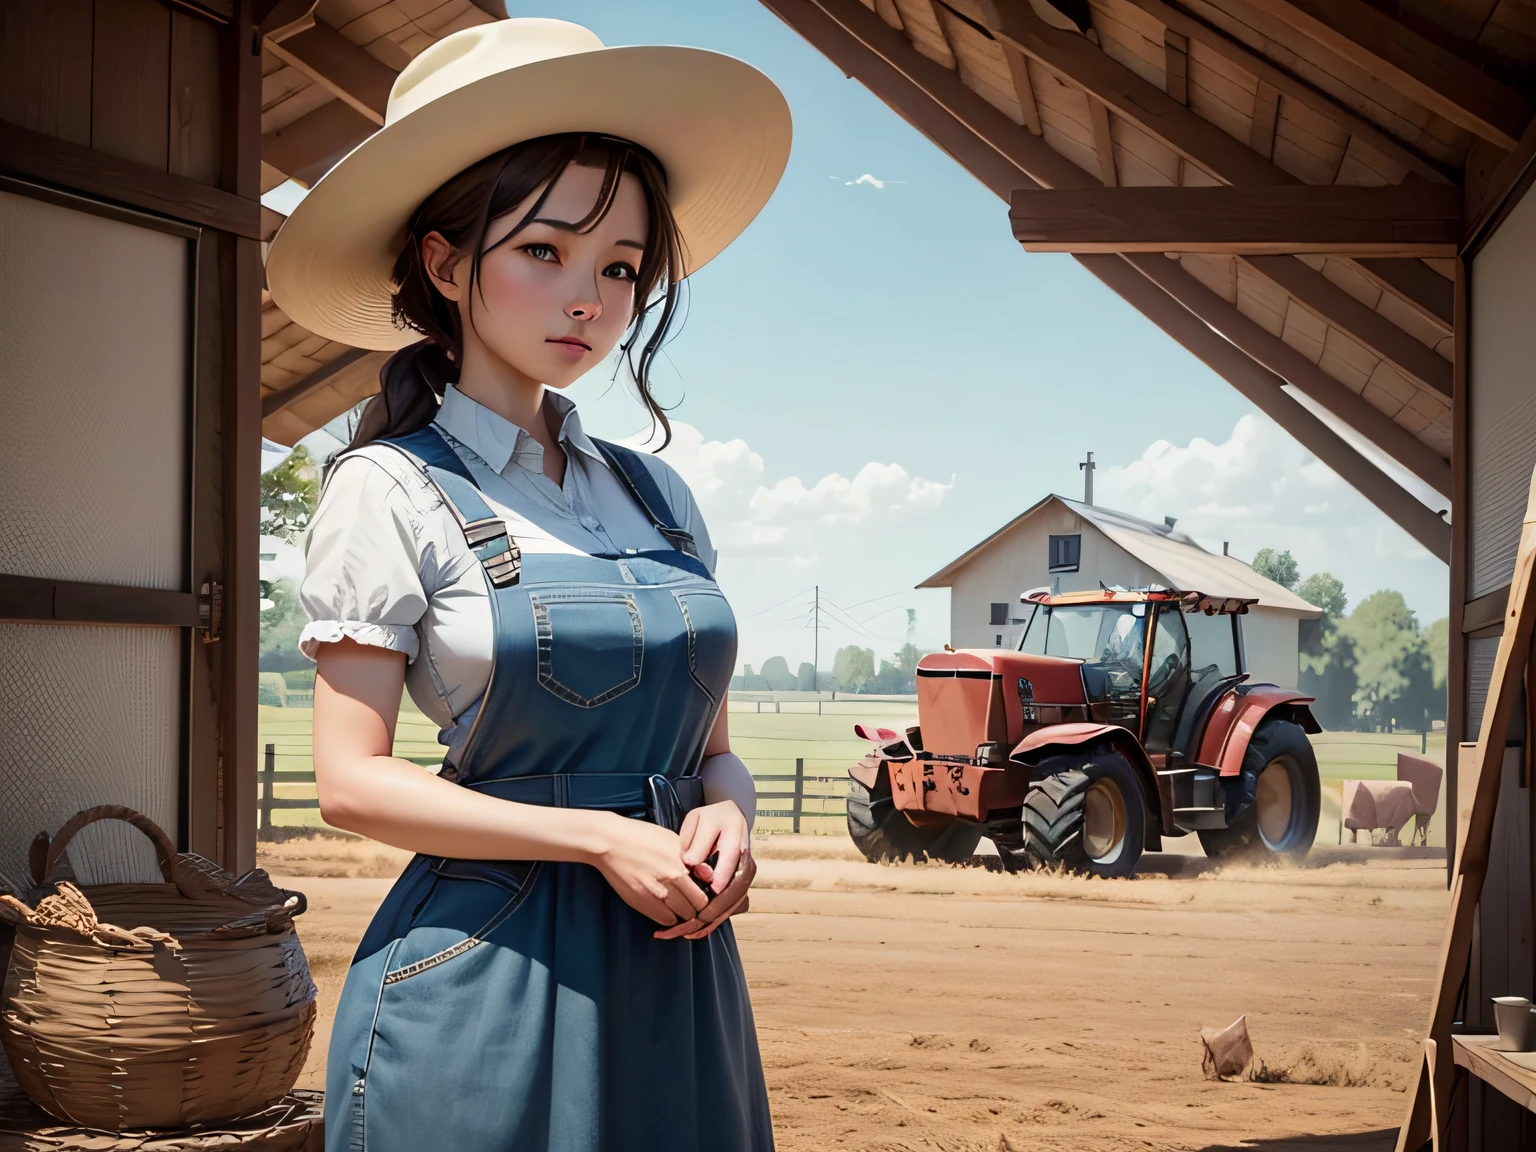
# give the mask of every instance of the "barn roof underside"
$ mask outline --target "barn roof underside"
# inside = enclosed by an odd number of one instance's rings
[[[1015,240],[1028,250],[1065,251],[1213,369],[1440,558],[1449,557],[1450,531],[1439,512],[1451,504],[1452,405],[1456,379],[1458,251],[1488,222],[1485,204],[1509,186],[1533,155],[1532,93],[1536,91],[1536,5],[1524,0],[1076,0],[761,0],[764,4],[1007,202]],[[1361,438],[1446,499],[1429,508],[1350,440]]]

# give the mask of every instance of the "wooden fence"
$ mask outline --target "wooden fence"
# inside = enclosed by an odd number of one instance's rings
[[[803,821],[844,817],[846,801],[847,761],[795,759],[757,760],[749,764],[756,784],[771,786],[769,790],[758,789],[758,801],[779,801],[779,806],[757,809],[758,820],[788,821],[792,832],[801,833]],[[259,840],[274,840],[273,811],[297,809],[319,811],[318,796],[277,796],[278,787],[307,786],[313,790],[315,778],[307,744],[302,745],[302,752],[281,753],[276,743],[266,743],[259,778]],[[410,756],[401,757],[424,766],[438,764],[440,757]],[[278,768],[278,757],[301,761],[306,767]],[[760,772],[755,768],[792,765],[792,771]]]

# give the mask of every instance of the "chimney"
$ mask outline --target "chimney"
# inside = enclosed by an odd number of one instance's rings
[[[1223,541],[1223,556],[1229,556],[1229,541]]]
[[[1177,517],[1165,516],[1164,521],[1167,530],[1171,532],[1173,529],[1177,522]]]

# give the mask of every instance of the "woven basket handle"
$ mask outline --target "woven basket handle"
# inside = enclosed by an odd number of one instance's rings
[[[173,882],[172,866],[177,854],[176,848],[165,832],[149,818],[128,807],[116,805],[103,805],[84,810],[71,817],[50,841],[42,833],[34,842],[30,862],[35,883],[41,885],[57,865],[69,842],[80,830],[93,823],[109,819],[121,820],[132,825],[149,838],[154,845],[160,870],[167,883]]]

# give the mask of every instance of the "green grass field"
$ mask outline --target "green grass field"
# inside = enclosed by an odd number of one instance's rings
[[[771,704],[732,703],[730,713],[731,743],[759,781],[760,809],[769,813],[789,810],[792,799],[768,794],[792,791],[797,759],[803,760],[806,777],[801,832],[843,835],[842,805],[826,800],[844,795],[846,771],[868,748],[851,730],[856,721],[867,720],[900,730],[917,722],[915,706],[897,702],[842,700],[821,703],[785,702],[773,713]],[[1422,738],[1417,734],[1325,732],[1313,737],[1324,793],[1318,843],[1338,843],[1340,797],[1345,779],[1393,779],[1396,773],[1396,754],[1401,751],[1419,752]],[[278,770],[311,771],[311,709],[261,706],[258,721],[259,742],[276,744]],[[397,726],[395,754],[422,764],[438,763],[443,750],[436,740],[437,728],[407,700]],[[273,813],[274,824],[321,826],[317,809],[287,809]],[[302,799],[315,795],[312,783],[279,783],[277,796]],[[761,816],[757,827],[764,832],[790,831],[792,822],[787,816]],[[1430,829],[1430,843],[1444,845],[1443,801]],[[1443,761],[1444,732],[1437,732],[1427,740],[1427,755]]]

